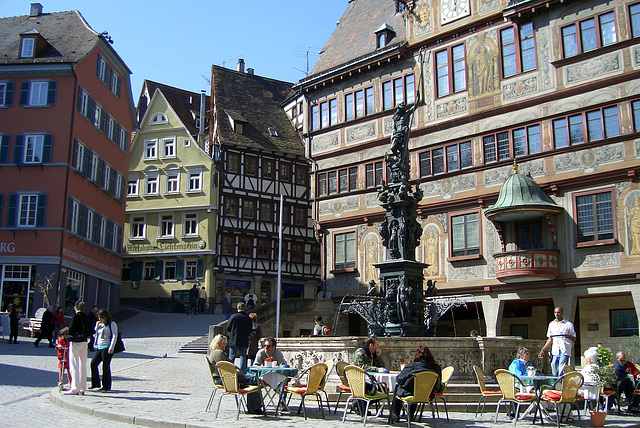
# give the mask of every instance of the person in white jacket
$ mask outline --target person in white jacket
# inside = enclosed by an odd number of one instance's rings
[[[91,387],[88,389],[98,389],[104,391],[111,391],[112,383],[110,364],[113,356],[118,334],[118,326],[112,319],[111,314],[105,309],[98,310],[98,321],[95,327],[95,352],[91,361]],[[102,387],[100,380],[98,367],[102,362]]]

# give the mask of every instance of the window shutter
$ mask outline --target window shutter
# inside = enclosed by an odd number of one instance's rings
[[[116,174],[117,174],[116,170],[112,168],[109,177],[109,181],[107,189],[107,191],[110,195],[114,196],[115,194],[115,184]]]
[[[116,97],[120,98],[121,93],[122,79],[120,79],[118,75],[116,75],[117,83],[116,93]]]
[[[101,54],[99,53],[98,52],[98,57],[96,70],[96,74],[100,80],[101,77],[100,74],[100,66],[103,61],[103,58]]]
[[[184,270],[185,264],[184,260],[178,259],[176,262],[176,274],[175,276],[176,280],[184,280]]]
[[[8,82],[6,83],[5,102],[5,106],[8,107],[13,105],[14,87],[15,82]]]
[[[8,227],[16,227],[17,223],[17,208],[18,194],[10,194],[9,197],[8,211],[7,224]]]
[[[94,100],[90,97],[88,98],[87,113],[87,117],[92,123],[93,121],[95,109],[95,100]]]
[[[84,237],[86,236],[87,226],[87,214],[88,208],[84,206],[80,206],[80,215],[78,231],[78,235]]]
[[[23,82],[21,83],[20,102],[20,106],[24,106],[28,105],[29,96],[30,82]]]
[[[56,101],[56,94],[57,82],[55,81],[50,81],[48,84],[47,105],[52,106],[50,105],[55,105]]]
[[[51,134],[46,134],[44,137],[43,152],[42,159],[42,163],[51,163],[52,143],[53,135]]]
[[[36,224],[37,227],[45,227],[46,213],[47,194],[39,194],[37,201]]]
[[[122,252],[122,228],[118,225],[116,229],[117,234],[116,241],[116,245],[118,247],[113,250],[118,254],[121,254]]]
[[[67,223],[67,230],[70,231],[72,230],[73,209],[73,198],[69,196],[68,200],[68,204]]]
[[[139,261],[135,261],[131,263],[131,280],[134,281],[140,281],[142,280],[143,270],[143,262]]]
[[[7,163],[8,161],[8,156],[10,141],[10,136],[8,135],[2,135],[0,139],[0,164]]]
[[[100,216],[96,214],[94,214],[93,219],[94,217],[93,226],[93,235],[92,239],[93,243],[98,244],[100,241],[101,232],[100,227],[101,222],[100,221]]]
[[[81,86],[78,88],[77,103],[77,110],[82,113],[82,99],[84,91]]]
[[[83,156],[81,168],[82,176],[83,174],[86,178],[90,176],[90,165],[91,153],[92,153],[89,149],[85,147],[85,149],[83,153]]]
[[[203,259],[199,259],[197,260],[196,275],[196,279],[200,280],[203,279],[204,271],[204,261]]]
[[[126,190],[127,182],[124,176],[121,175],[120,185],[119,200],[123,201],[126,193]]]
[[[13,163],[19,164],[23,163],[23,157],[24,139],[24,135],[17,135],[15,140],[14,155]]]
[[[154,280],[159,281],[163,280],[163,261],[161,260],[157,260],[155,261],[154,270],[154,276],[155,274]]]
[[[102,186],[102,182],[103,176],[102,178],[103,163],[102,159],[98,158],[97,159],[97,164],[98,162],[97,171],[97,176],[95,182],[97,185],[101,187]]]
[[[105,128],[106,116],[106,112],[103,108],[101,111],[101,115],[100,115],[98,127],[101,132],[104,132]]]
[[[2,224],[1,222],[2,218],[1,214],[3,213],[3,209],[4,195],[2,194],[0,194],[0,226],[1,228]]]
[[[109,220],[107,220],[106,224],[105,243],[105,248],[113,250],[112,246],[113,240],[113,222]]]

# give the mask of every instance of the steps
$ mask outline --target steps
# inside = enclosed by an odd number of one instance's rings
[[[208,340],[208,336],[203,336],[190,342],[180,348],[178,352],[181,353],[187,353],[202,354],[206,355],[208,351],[208,347],[209,345]]]

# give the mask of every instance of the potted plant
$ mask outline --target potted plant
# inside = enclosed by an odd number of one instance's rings
[[[601,391],[608,390],[615,390],[617,383],[617,377],[614,369],[611,363],[613,360],[614,356],[611,350],[600,345],[599,345],[597,350],[598,354],[597,364],[598,368],[594,370],[597,380],[597,384]],[[601,411],[597,410],[590,411],[591,417],[591,427],[603,427],[605,423],[606,409]]]

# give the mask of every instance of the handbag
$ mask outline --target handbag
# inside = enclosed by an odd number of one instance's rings
[[[124,351],[125,349],[124,342],[123,344],[122,336],[120,331],[118,331],[115,347],[114,345],[114,354],[116,354]],[[112,329],[111,331],[111,325],[109,325],[109,329],[111,333]],[[113,336],[113,334],[110,335]]]

